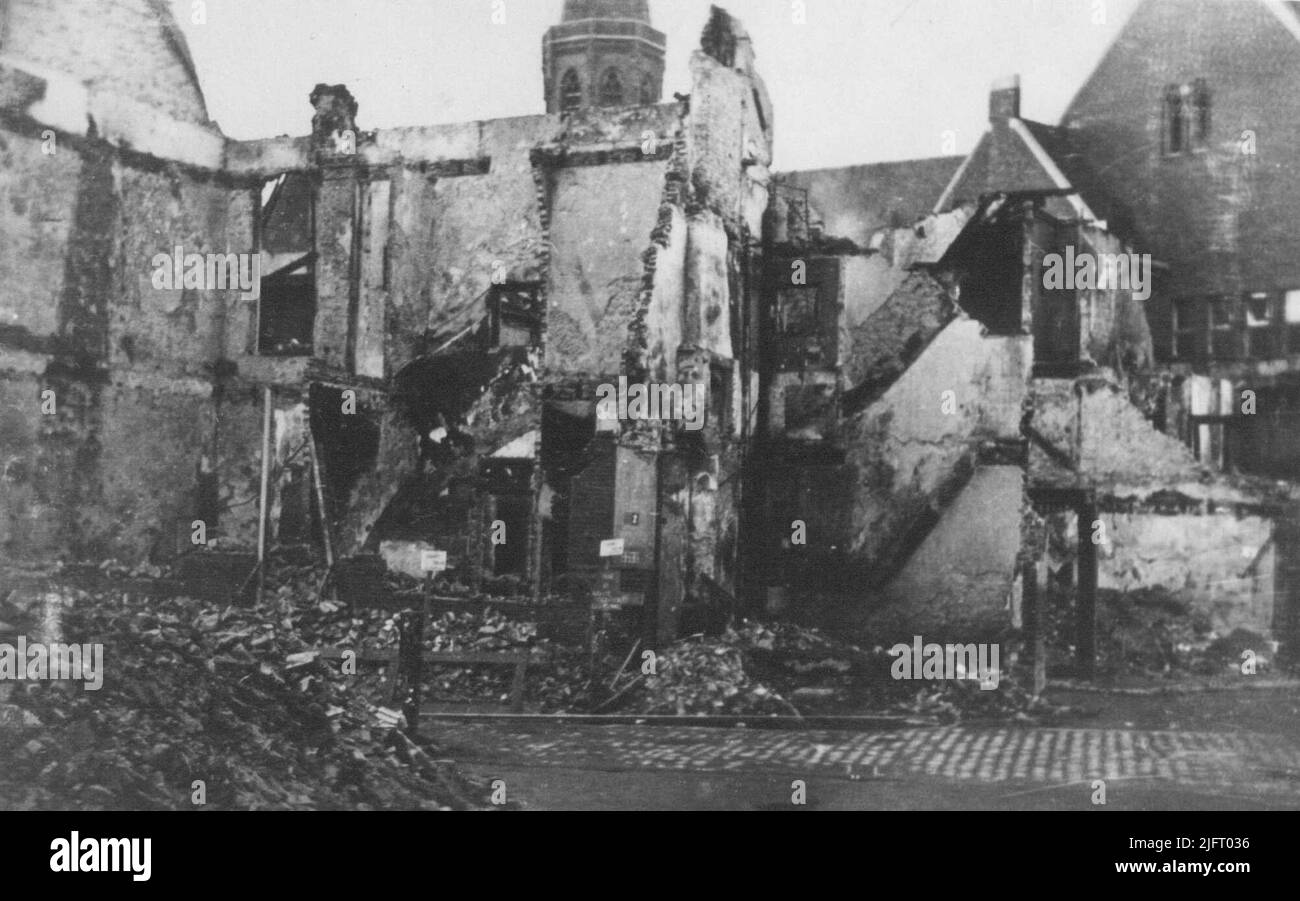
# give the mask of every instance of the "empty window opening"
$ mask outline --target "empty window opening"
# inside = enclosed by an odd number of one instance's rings
[[[656,101],[656,94],[653,76],[649,74],[643,74],[641,78],[639,101],[641,105],[653,105]]]
[[[260,214],[258,218],[258,249],[262,256],[261,292],[257,307],[256,353],[275,356],[309,356],[312,352],[316,307],[316,294],[314,214],[315,186],[307,176],[300,174],[284,174],[267,180],[262,186]]]
[[[543,408],[542,419],[541,459],[546,482],[548,501],[542,511],[542,551],[545,564],[553,578],[570,572],[571,529],[577,529],[586,535],[592,510],[580,506],[575,509],[572,500],[575,478],[587,468],[591,461],[593,449],[600,444],[594,441],[596,435],[594,410],[588,414],[583,403],[557,405],[548,402]],[[583,555],[578,553],[573,562],[582,561]]]
[[[344,391],[314,383],[310,390],[311,429],[316,441],[330,520],[335,523],[342,518],[348,507],[354,490],[363,475],[374,467],[378,458],[380,439],[380,430],[371,410],[363,403],[358,402],[354,412],[344,412]]]
[[[536,347],[541,341],[541,317],[539,307],[539,285],[535,283],[508,283],[492,287],[487,298],[489,337],[488,342],[490,348],[498,349],[509,347]]]
[[[504,525],[504,531],[501,535],[502,541],[494,541],[490,544],[493,574],[497,576],[526,576],[528,572],[528,554],[530,525],[533,511],[533,498],[532,494],[507,493],[491,495],[490,508],[491,521],[495,527],[497,523]]]
[[[1002,221],[994,221],[978,229],[958,252],[964,273],[960,281],[960,306],[969,315],[980,322],[994,335],[1021,335],[1024,329],[1023,314],[1022,254],[1025,237],[1023,223],[1014,217],[1007,217]],[[1064,334],[1071,333],[1077,336],[1077,318],[1067,315],[1073,304],[1066,304],[1059,309],[1068,316],[1060,324],[1061,334],[1052,342],[1054,362],[1069,362],[1077,358],[1078,340],[1066,340]]]

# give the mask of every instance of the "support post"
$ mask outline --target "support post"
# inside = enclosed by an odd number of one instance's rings
[[[1080,678],[1091,679],[1095,676],[1096,662],[1096,610],[1099,560],[1097,546],[1092,540],[1094,524],[1097,520],[1098,511],[1094,500],[1088,500],[1080,507],[1078,517],[1078,536],[1079,540],[1076,623],[1076,656]]]
[[[264,390],[263,428],[261,454],[262,459],[259,505],[258,554],[257,560],[258,574],[257,601],[261,602],[264,592],[266,567],[269,495],[272,447],[273,389],[268,385]]]
[[[1025,633],[1025,649],[1031,672],[1033,697],[1039,697],[1046,686],[1046,623],[1044,613],[1044,588],[1042,576],[1045,566],[1042,562],[1026,564],[1022,569],[1023,601],[1023,617]]]

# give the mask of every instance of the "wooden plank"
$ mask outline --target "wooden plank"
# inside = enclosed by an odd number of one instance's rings
[[[493,652],[438,652],[424,654],[424,662],[436,665],[513,665],[532,662],[533,656],[527,653]]]
[[[515,670],[510,691],[511,709],[514,714],[523,714],[527,666],[538,658],[530,653],[510,652],[440,652],[421,655],[423,662],[430,665],[447,666],[477,665],[488,666],[513,666]]]

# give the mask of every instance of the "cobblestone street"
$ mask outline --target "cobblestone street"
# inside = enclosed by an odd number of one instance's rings
[[[865,733],[797,732],[676,727],[542,727],[534,731],[507,725],[430,723],[443,745],[460,761],[485,774],[492,769],[531,772],[555,768],[593,773],[670,774],[685,780],[705,776],[780,776],[837,781],[927,783],[938,787],[980,786],[997,788],[1002,799],[1073,786],[1088,795],[1093,780],[1105,780],[1112,794],[1118,785],[1141,784],[1160,793],[1190,791],[1277,806],[1300,808],[1300,747],[1286,735],[1072,728],[966,727],[913,728]],[[520,786],[521,800],[528,801],[528,786]]]

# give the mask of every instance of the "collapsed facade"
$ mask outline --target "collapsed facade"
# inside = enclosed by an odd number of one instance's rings
[[[1225,633],[1238,628],[1295,640],[1294,452],[1286,448],[1289,408],[1274,401],[1293,368],[1284,355],[1286,290],[1296,258],[1284,207],[1295,188],[1286,138],[1296,119],[1271,101],[1270,77],[1300,66],[1296,4],[1148,0],[1139,7],[1057,128],[1021,118],[1019,79],[996,85],[990,97],[989,130],[970,156],[780,175],[774,188],[776,231],[768,283],[777,320],[777,353],[770,377],[769,464],[799,480],[804,506],[832,538],[819,546],[793,547],[775,521],[767,543],[788,573],[768,572],[779,605],[866,623],[875,631],[994,632],[1023,624],[1026,603],[1058,580],[1069,583],[1082,625],[1091,621],[1098,590],[1165,589]],[[1121,265],[1076,286],[1074,260]],[[803,288],[789,285],[789,266],[804,261],[822,274]],[[1266,136],[1278,155],[1264,162],[1251,142]],[[1262,43],[1272,50],[1267,78],[1253,49]],[[1211,86],[1225,109],[1210,116]],[[1256,416],[1258,399],[1267,396],[1272,409]],[[1070,278],[1052,277],[1063,260]],[[808,465],[815,450],[825,470]]]
[[[1091,177],[1080,134],[1022,120],[1017,83],[993,91],[988,135],[971,156],[772,176],[774,115],[745,29],[716,7],[691,62],[691,95],[662,103],[665,41],[643,0],[570,0],[544,41],[546,115],[454,125],[362,131],[363,112],[344,86],[316,86],[309,136],[233,142],[211,124],[182,37],[162,3],[130,0],[113,14],[124,39],[71,48],[46,3],[12,0],[0,6],[0,544],[12,559],[117,557],[161,561],[264,547],[322,549],[332,562],[381,553],[392,568],[420,571],[422,550],[444,550],[452,573],[474,584],[501,579],[534,593],[581,590],[609,605],[644,609],[647,632],[663,640],[723,613],[755,610],[893,635],[1003,633],[1022,625],[1023,600],[1067,567],[1085,599],[1098,588],[1164,585],[1214,613],[1220,626],[1281,631],[1292,605],[1290,501],[1275,485],[1223,473],[1224,374],[1167,366],[1159,343],[1177,261],[1163,255],[1152,301],[1136,300],[1132,286],[1046,288],[1045,259],[1074,247],[1115,254],[1150,253],[1152,231],[1109,209],[1118,192]],[[607,421],[597,416],[598,389],[621,381],[700,386],[708,416],[698,432],[679,421]],[[228,254],[257,254],[257,291],[214,280]],[[1088,89],[1075,104],[1104,137],[1107,119]],[[173,254],[179,279],[159,288],[157,257]],[[121,64],[123,52],[150,59],[151,72]],[[218,263],[187,279],[189,255]]]
[[[137,0],[124,23],[158,79],[129,84],[96,49],[62,47],[46,5],[18,0],[5,5],[0,77],[3,136],[3,397],[5,456],[2,538],[7,555],[170,559],[203,551],[324,543],[335,560],[413,541],[448,551],[448,567],[470,580],[516,576],[539,591],[571,580],[624,605],[656,597],[657,627],[668,633],[705,579],[725,593],[736,588],[741,459],[754,383],[755,285],[772,142],[772,112],[744,29],[718,9],[692,62],[691,98],[661,104],[664,37],[651,28],[645,3],[567,2],[563,22],[546,36],[548,115],[439,127],[362,131],[356,103],[343,86],[317,86],[311,136],[244,142],[227,140],[210,124],[179,32],[161,4]],[[621,377],[704,386],[709,424],[698,432],[669,421],[597,423],[596,389]],[[260,293],[184,278],[160,290],[153,260],[174,255],[260,254]],[[599,556],[603,540],[623,539],[622,555],[609,566]]]

